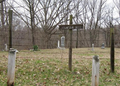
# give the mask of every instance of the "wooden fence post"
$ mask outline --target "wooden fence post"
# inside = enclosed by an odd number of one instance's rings
[[[70,34],[70,39],[69,52],[69,70],[72,71],[72,29],[69,30]],[[70,15],[70,25],[72,25],[72,15]]]
[[[110,40],[111,38],[111,44],[110,57],[111,68],[111,72],[114,73],[114,50],[115,52],[114,47],[114,28],[111,28],[111,35]]]
[[[12,48],[12,15],[13,11],[11,10],[9,10],[9,49]]]
[[[8,59],[8,71],[7,75],[8,81],[7,82],[7,86],[14,86],[14,82],[15,72],[15,67],[16,53],[16,49],[10,48]]]
[[[92,69],[92,86],[99,86],[99,58],[96,54],[93,58]]]

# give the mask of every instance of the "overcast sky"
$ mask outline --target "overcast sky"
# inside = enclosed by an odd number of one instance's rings
[[[112,0],[107,0],[107,3],[112,3]]]
[[[108,9],[113,9],[111,8],[116,6],[115,5],[113,1],[113,0],[107,0],[106,4]],[[114,17],[117,18],[118,16],[117,8],[116,10],[115,8],[113,13],[115,14]],[[22,1],[18,0],[15,1],[20,2],[18,3],[22,4]],[[116,1],[118,0],[115,0]]]
[[[113,1],[114,0],[107,0],[108,9],[109,8],[113,9],[111,8],[116,6],[115,5]],[[114,15],[114,18],[118,18],[119,17],[118,12],[119,11],[115,8],[113,12],[114,13],[113,17]],[[117,1],[118,0],[116,0],[116,1]]]

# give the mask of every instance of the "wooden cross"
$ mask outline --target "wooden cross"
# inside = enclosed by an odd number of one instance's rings
[[[72,71],[72,29],[83,29],[83,25],[81,24],[72,24],[72,15],[70,15],[70,25],[59,25],[59,29],[62,30],[69,30],[70,32],[70,40],[69,53],[69,70]]]

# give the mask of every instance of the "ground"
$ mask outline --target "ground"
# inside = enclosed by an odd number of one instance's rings
[[[120,48],[116,48],[115,51],[115,73],[111,73],[110,70],[110,49],[108,48],[105,49],[97,48],[93,51],[92,52],[90,48],[81,48],[77,49],[73,49],[72,71],[69,71],[68,68],[68,49],[61,50],[59,49],[42,49],[39,51],[34,51],[36,52],[31,51],[23,50],[18,53],[17,52],[16,59],[15,78],[15,86],[91,86],[92,68],[92,57],[95,55],[99,55],[100,63],[100,67],[99,86],[120,86]],[[8,56],[8,52],[2,52],[1,50],[0,55],[0,86],[6,86],[7,78],[7,74]]]

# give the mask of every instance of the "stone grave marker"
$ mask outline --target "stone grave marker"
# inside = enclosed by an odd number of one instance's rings
[[[92,51],[94,51],[94,44],[92,44]]]
[[[65,48],[65,36],[62,36],[61,39],[61,48]]]
[[[8,48],[6,43],[5,46],[5,51],[8,51]]]
[[[101,49],[104,49],[105,48],[105,44],[103,43],[102,42]]]
[[[60,48],[60,41],[58,39],[58,47],[56,48]]]

